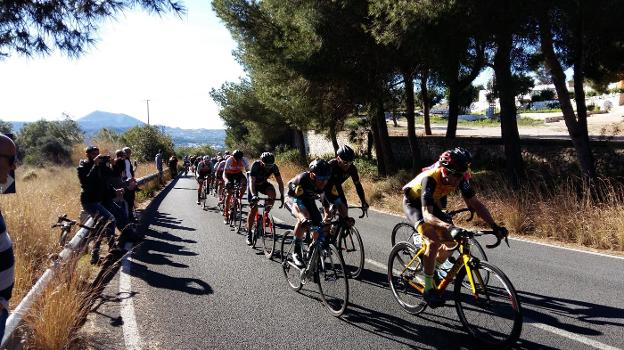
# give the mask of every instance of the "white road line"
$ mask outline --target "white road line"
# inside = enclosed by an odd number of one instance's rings
[[[621,350],[620,348],[614,347],[589,338],[585,337],[542,323],[535,321],[525,317],[524,321],[532,326],[554,334],[579,342],[597,349],[608,350]]]
[[[126,349],[135,350],[142,350],[141,340],[134,312],[132,290],[131,286],[130,265],[129,256],[123,257],[122,268],[120,272],[119,289],[121,300],[121,306],[120,315],[123,321],[123,330],[125,345]],[[125,249],[129,251],[132,247],[131,243],[126,243]]]
[[[539,322],[533,320],[525,316],[524,323],[525,323],[548,332],[573,340],[598,349],[607,350],[621,350],[620,348],[614,347],[589,338],[578,335],[555,327]],[[379,262],[372,259],[366,258],[365,261],[366,263],[375,267],[387,273],[387,265]]]
[[[577,248],[572,248],[563,246],[559,246],[554,244],[540,242],[528,239],[516,237],[509,237],[509,239],[523,242],[545,246],[555,248],[567,250],[582,253],[617,259],[624,260],[624,257],[617,256],[608,254],[579,249]],[[373,211],[378,213],[401,218],[406,219],[403,215],[398,214],[384,211],[376,210],[378,209],[369,208],[369,211]]]

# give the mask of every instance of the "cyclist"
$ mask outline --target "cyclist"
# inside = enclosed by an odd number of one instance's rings
[[[507,236],[507,230],[503,227],[497,225],[486,206],[476,197],[475,192],[469,181],[470,175],[469,167],[472,159],[471,154],[465,149],[459,147],[443,153],[440,157],[438,163],[422,172],[403,187],[404,194],[403,205],[405,215],[415,226],[416,230],[428,240],[427,250],[424,255],[423,262],[425,275],[424,300],[433,308],[440,306],[444,303],[444,299],[436,291],[433,278],[436,267],[442,264],[450,256],[451,252],[442,242],[450,241],[463,230],[452,225],[447,215],[442,211],[447,195],[459,190],[467,206],[473,210],[499,235]]]
[[[223,177],[224,183],[227,193],[225,200],[224,221],[227,225],[227,220],[229,212],[229,206],[233,188],[236,183],[239,183],[241,189],[245,188],[246,182],[246,178],[244,174],[248,169],[247,163],[243,158],[243,152],[239,150],[235,150],[230,157],[226,160],[223,173]],[[239,194],[239,199],[241,199],[243,194],[242,189]]]
[[[203,160],[202,156],[195,156],[195,157],[191,164],[192,164],[192,168],[194,173],[195,173],[195,176],[197,176],[198,164]]]
[[[199,206],[201,198],[201,194],[203,189],[204,180],[211,177],[213,169],[209,158],[210,157],[206,156],[197,164],[196,177],[199,185],[197,195],[197,203]]]
[[[265,212],[269,214],[276,197],[276,192],[274,186],[267,181],[270,176],[274,175],[279,187],[281,197],[280,198],[282,205],[284,201],[284,187],[280,172],[278,167],[275,163],[275,158],[273,154],[269,152],[265,152],[261,154],[260,160],[256,160],[252,165],[248,177],[249,190],[248,195],[248,200],[250,204],[250,209],[247,221],[247,245],[251,245],[252,232],[251,227],[257,211],[258,192],[267,195],[269,199],[265,202]]]
[[[355,153],[352,148],[347,145],[343,145],[338,149],[336,157],[328,162],[332,170],[330,180],[324,192],[322,201],[324,210],[324,217],[325,221],[331,220],[329,208],[331,204],[337,207],[340,218],[348,218],[348,205],[342,185],[350,176],[356,189],[363,210],[367,210],[369,206],[366,200],[364,190],[362,184],[360,183],[357,169],[353,163],[355,157]]]
[[[184,171],[185,177],[188,173],[189,169],[191,163],[188,155],[185,155],[183,161]]]
[[[219,195],[219,203],[222,203],[223,197],[223,192],[224,188],[223,183],[223,172],[225,168],[225,164],[227,159],[229,156],[227,156],[222,158],[218,156],[218,162],[214,170],[215,172],[215,178],[217,182],[217,192]]]
[[[295,239],[295,247],[292,258],[294,263],[300,267],[304,266],[302,258],[302,240],[304,232],[304,227],[310,223],[317,228],[313,234],[313,239],[317,239],[322,222],[322,218],[315,202],[317,196],[323,192],[331,176],[331,167],[326,161],[317,159],[310,163],[308,171],[299,174],[288,182],[288,187],[287,200],[292,213],[297,220],[294,231]]]

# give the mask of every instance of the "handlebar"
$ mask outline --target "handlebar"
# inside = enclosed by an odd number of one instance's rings
[[[267,197],[263,197],[257,196],[258,201],[262,200],[267,201],[265,200],[269,200],[272,198]],[[279,209],[282,209],[285,205],[285,201],[282,201],[281,206],[280,204]],[[274,201],[276,201],[279,199],[275,198]]]
[[[473,236],[490,235],[494,235],[497,239],[496,243],[490,244],[486,244],[486,248],[492,249],[498,247],[503,239],[504,239],[507,246],[509,247],[508,236],[504,235],[506,236],[497,235],[495,231],[489,230],[491,231],[479,231],[475,232],[467,231],[465,232],[471,232]]]
[[[51,226],[51,228],[62,227],[66,227],[66,226],[70,227],[76,225],[78,225],[78,227],[83,228],[88,230],[92,230],[95,228],[89,226],[77,223],[75,220],[70,220],[72,219],[67,218],[67,214],[58,217],[57,222]]]

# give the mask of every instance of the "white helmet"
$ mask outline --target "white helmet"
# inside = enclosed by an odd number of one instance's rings
[[[207,156],[207,155],[203,157],[204,162],[205,161],[209,161],[210,160],[210,156]]]

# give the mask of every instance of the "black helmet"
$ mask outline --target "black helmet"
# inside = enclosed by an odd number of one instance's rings
[[[343,145],[338,149],[337,154],[342,160],[348,162],[352,162],[355,158],[355,153],[353,149],[347,145]]]
[[[315,174],[315,176],[320,177],[329,177],[331,174],[331,168],[329,164],[324,160],[320,159],[316,159],[309,164],[309,170],[310,172]]]
[[[243,158],[243,152],[237,149],[238,150],[235,150],[232,154],[232,155],[235,159],[239,160]]]
[[[444,167],[454,173],[463,173],[467,171],[469,167],[472,160],[472,157],[469,151],[461,147],[457,147],[457,148],[444,152],[440,157],[439,161],[440,165]]]
[[[274,155],[270,152],[266,152],[262,153],[260,158],[262,162],[268,165],[271,165],[275,163],[275,159]]]

